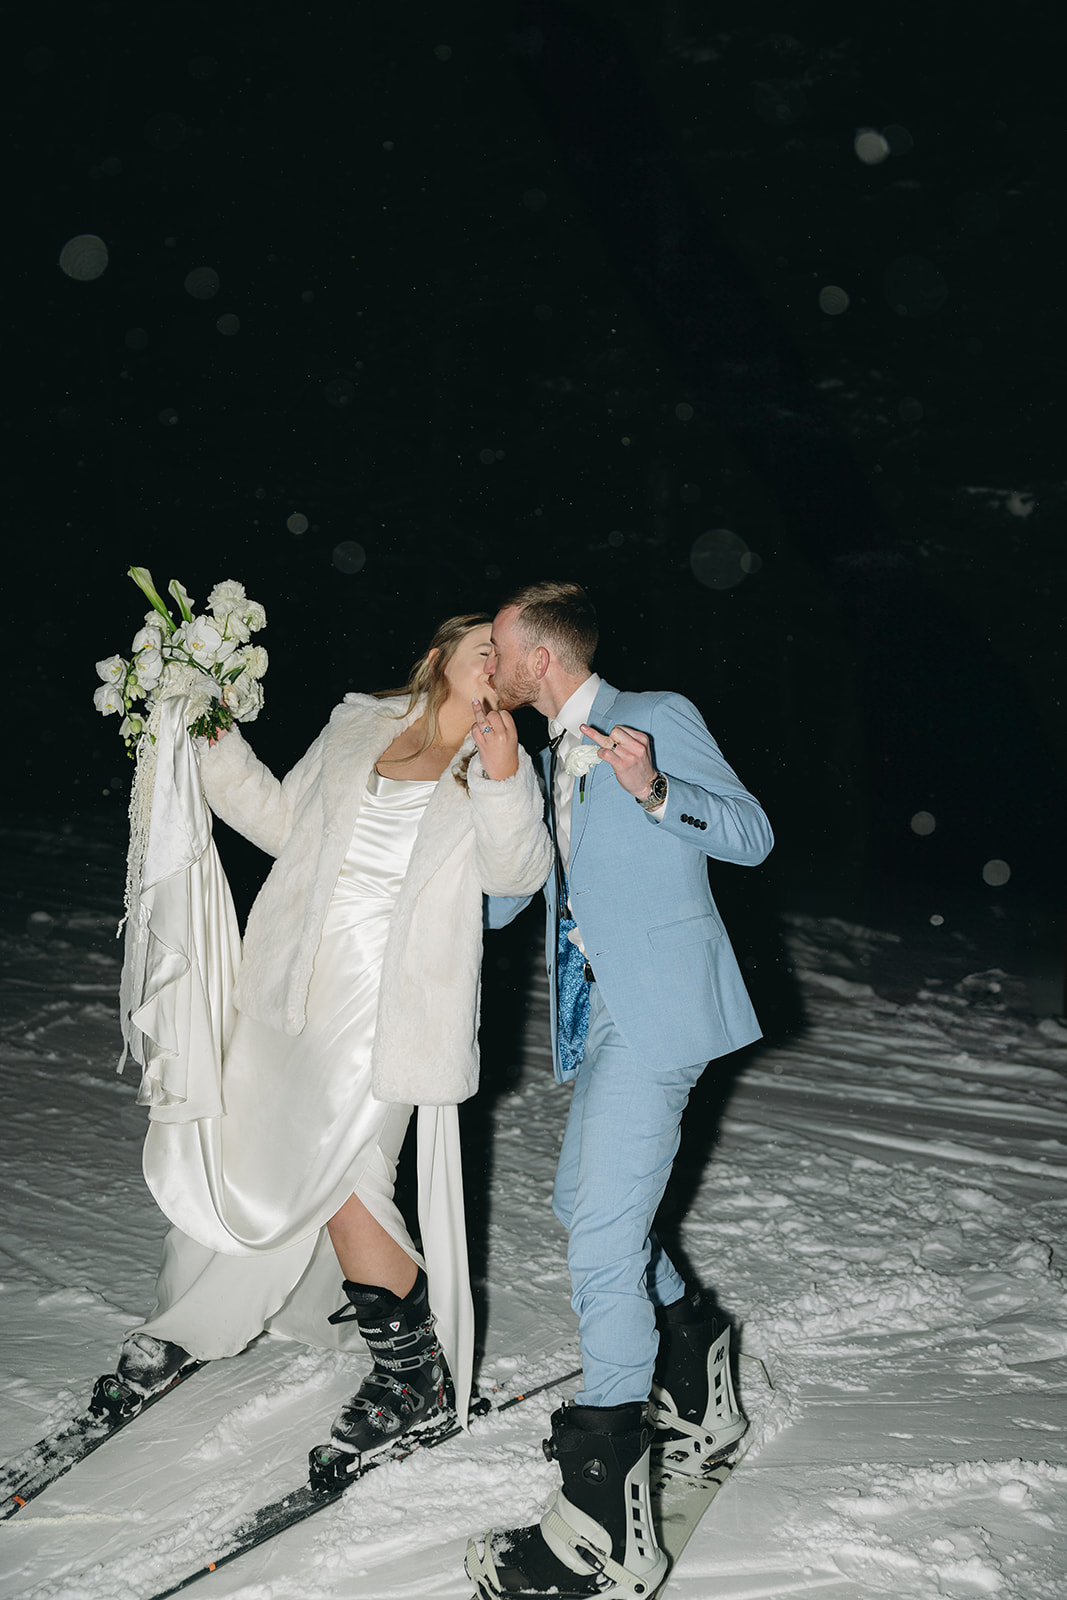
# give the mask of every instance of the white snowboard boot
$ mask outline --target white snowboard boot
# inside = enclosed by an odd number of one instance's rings
[[[730,1326],[710,1315],[694,1295],[656,1312],[660,1330],[660,1345],[652,1388],[651,1414],[655,1429],[653,1448],[658,1462],[674,1471],[699,1476],[705,1467],[723,1459],[748,1429],[747,1419],[739,1412],[730,1370]]]

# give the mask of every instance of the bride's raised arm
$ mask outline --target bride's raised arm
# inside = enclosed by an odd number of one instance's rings
[[[282,781],[256,756],[238,728],[211,744],[200,740],[200,775],[207,803],[220,818],[267,853],[277,858],[288,839],[299,804],[316,782],[322,762],[323,731]]]

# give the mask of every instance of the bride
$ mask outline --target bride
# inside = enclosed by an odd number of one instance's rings
[[[453,1400],[464,1423],[472,1378],[473,1320],[465,1244],[457,1105],[475,1092],[483,895],[529,895],[540,888],[552,862],[541,793],[509,713],[500,710],[484,670],[490,649],[490,619],[470,614],[443,621],[402,691],[347,695],[303,758],[281,782],[257,759],[237,728],[199,751],[203,793],[217,815],[277,859],[248,919],[234,1001],[237,1018],[222,1057],[222,1114],[185,1122],[151,1121],[143,1158],[146,1180],[172,1227],[165,1241],[154,1310],[123,1344],[117,1374],[139,1397],[156,1392],[189,1363],[235,1354],[267,1327],[315,1344],[347,1344],[352,1319],[374,1357],[373,1368],[333,1422],[331,1444],[346,1452],[361,1453],[403,1432]],[[412,1111],[418,1106],[420,1254],[393,1199],[396,1163]],[[339,1297],[338,1270],[348,1306],[327,1318]]]

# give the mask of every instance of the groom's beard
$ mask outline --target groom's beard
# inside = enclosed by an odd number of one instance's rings
[[[500,708],[509,712],[533,703],[537,696],[539,686],[536,679],[526,674],[522,668],[517,668],[509,679],[498,673],[491,676],[490,682],[498,697]]]

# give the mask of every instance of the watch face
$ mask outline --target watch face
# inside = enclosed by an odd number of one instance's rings
[[[650,793],[651,798],[660,803],[666,798],[668,787],[666,778],[661,774],[657,774],[652,783]]]

